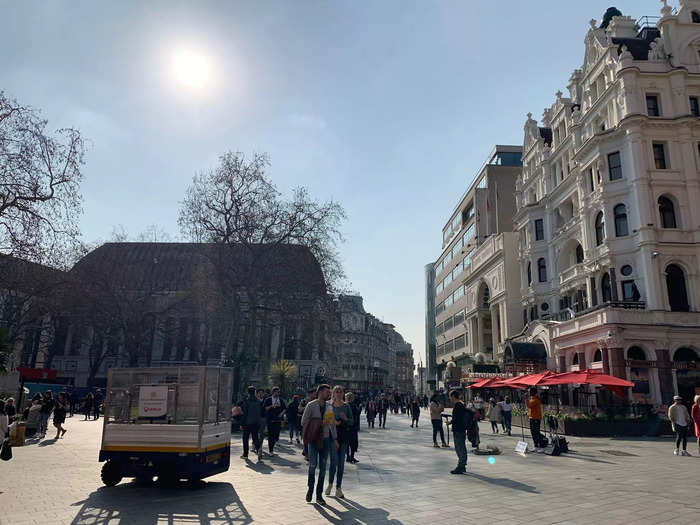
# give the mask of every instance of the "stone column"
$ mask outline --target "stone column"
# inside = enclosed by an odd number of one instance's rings
[[[580,351],[576,353],[578,353],[579,361],[579,370],[583,370],[587,368],[586,363],[585,351]]]
[[[661,402],[664,404],[670,404],[674,395],[674,387],[669,350],[665,349],[656,349],[657,370],[661,395]]]
[[[558,357],[557,355],[558,367],[558,372],[563,373],[561,372],[566,372],[566,359],[565,355],[559,355]]]
[[[609,375],[610,373],[610,368],[609,353],[607,348],[603,348],[601,351],[602,357],[603,369],[603,373]]]
[[[492,347],[493,349],[492,354],[492,358],[495,358],[497,352],[500,335],[500,318],[498,314],[498,305],[492,305],[490,309],[491,317],[491,331]]]
[[[611,298],[613,302],[618,302],[618,291],[617,286],[615,268],[610,266],[609,270],[611,290]]]
[[[476,320],[477,324],[477,353],[484,349],[485,344],[484,336],[483,323],[483,319],[481,314],[477,314]]]
[[[626,368],[624,357],[624,353],[623,348],[608,348],[608,354],[610,369],[610,374],[618,378],[627,379]]]
[[[594,276],[589,278],[589,288],[590,306],[592,307],[598,305],[598,300],[596,288],[596,280]]]

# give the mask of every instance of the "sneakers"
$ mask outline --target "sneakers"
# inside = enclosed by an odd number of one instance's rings
[[[247,460],[248,459],[248,455],[243,454],[243,455],[240,456],[240,460],[241,459]]]
[[[681,454],[683,456],[692,456],[685,450],[683,450]]]
[[[438,444],[435,442],[433,445],[434,448],[440,448]]]
[[[466,469],[464,468],[459,468],[459,467],[450,471],[451,474],[459,475],[460,474],[466,474]]]
[[[263,457],[263,451],[260,449],[258,449],[257,453],[258,461],[262,461]]]
[[[448,444],[443,442],[442,445],[443,448],[450,448],[450,444],[449,446]]]
[[[680,449],[676,448],[673,453],[676,456],[680,455],[679,454],[679,450]]]
[[[313,488],[309,488],[307,491],[306,496],[306,502],[309,503],[312,501],[313,492]]]
[[[340,487],[337,487],[335,493],[335,497],[343,499],[344,497],[344,495]]]
[[[317,504],[325,506],[326,504],[326,502],[322,496],[318,495],[317,494],[316,501]]]
[[[324,492],[326,496],[329,496],[331,493],[332,487],[333,486],[329,484],[325,490]]]

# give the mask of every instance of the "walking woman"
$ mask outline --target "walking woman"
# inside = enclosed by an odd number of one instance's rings
[[[361,408],[358,402],[356,402],[354,394],[351,391],[345,394],[345,400],[351,408],[353,419],[353,423],[350,427],[347,451],[347,462],[352,463],[358,463],[358,460],[354,457],[359,447],[359,433]]]
[[[85,420],[87,421],[91,414],[92,414],[95,401],[94,394],[90,391],[86,396],[84,403],[84,407]]]
[[[353,414],[351,408],[344,400],[344,390],[342,386],[337,385],[333,388],[331,406],[332,406],[337,435],[338,447],[331,447],[330,452],[329,482],[324,495],[330,495],[334,481],[336,485],[335,497],[339,498],[345,498],[341,489],[347,448],[349,439],[350,429],[353,425]]]
[[[420,413],[420,405],[417,398],[414,398],[410,405],[410,411],[412,420],[411,427],[412,429],[415,422],[415,427],[418,428],[418,424]]]
[[[56,440],[64,436],[67,430],[62,426],[65,422],[68,406],[68,401],[64,392],[59,392],[56,401],[54,408],[53,425],[57,429]]]
[[[512,413],[512,404],[509,396],[506,396],[503,401],[499,403],[501,405],[502,425],[504,433],[507,433],[510,437],[511,433]]]
[[[498,434],[498,424],[502,422],[502,409],[501,405],[497,404],[493,396],[489,401],[487,408],[486,416],[488,417],[491,424],[492,429],[492,433]]]
[[[432,427],[433,429],[433,440],[435,448],[439,448],[437,441],[437,435],[439,431],[442,444],[442,447],[448,448],[450,445],[446,445],[442,422],[442,413],[444,410],[444,405],[439,400],[438,396],[435,393],[430,400],[429,407]]]
[[[694,403],[691,408],[691,417],[694,423],[695,430],[695,434],[697,438],[698,447],[698,451],[700,454],[700,394],[694,397]]]
[[[377,411],[376,404],[374,400],[370,399],[367,404],[365,408],[366,415],[368,424],[368,428],[374,428]]]

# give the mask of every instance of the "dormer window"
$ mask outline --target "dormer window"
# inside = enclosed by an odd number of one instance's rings
[[[693,11],[691,14],[691,18],[693,23],[700,23],[700,13],[696,12],[698,11]]]

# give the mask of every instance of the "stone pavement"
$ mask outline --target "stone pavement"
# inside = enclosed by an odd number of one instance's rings
[[[237,459],[241,452],[239,435],[233,437],[231,470],[212,478],[201,490],[191,490],[184,486],[166,489],[155,486],[138,486],[124,481],[112,489],[101,486],[98,456],[102,422],[84,422],[80,417],[68,418],[66,437],[56,442],[51,439],[14,450],[14,459],[0,463],[0,523],[9,525],[42,524],[104,525],[109,524],[278,524],[379,524],[532,523],[627,523],[631,524],[672,523],[687,524],[700,522],[700,461],[695,443],[688,444],[693,457],[673,457],[671,439],[618,439],[570,438],[572,453],[559,457],[533,454],[523,457],[513,453],[517,437],[491,436],[487,424],[482,425],[482,445],[495,442],[505,450],[491,465],[487,456],[469,456],[468,476],[452,476],[448,472],[457,463],[453,449],[432,449],[429,420],[423,412],[420,429],[411,429],[407,416],[390,415],[386,430],[364,428],[360,435],[359,465],[346,465],[343,487],[347,499],[327,498],[327,508],[305,503],[306,465],[297,445],[282,444],[280,456],[258,464]]]

